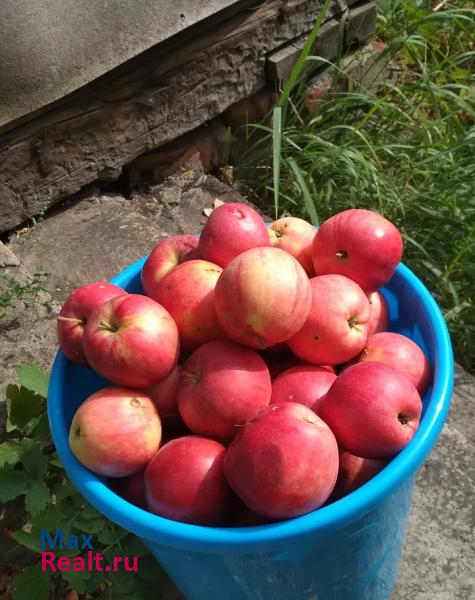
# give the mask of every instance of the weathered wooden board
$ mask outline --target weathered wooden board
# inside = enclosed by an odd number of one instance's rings
[[[116,76],[112,74],[33,120],[0,137],[0,233],[44,211],[56,202],[96,179],[113,178],[119,174],[122,166],[140,154],[173,139],[221,113],[233,103],[261,89],[265,84],[265,60],[267,54],[310,30],[323,4],[322,0],[262,0],[172,51],[158,46],[132,61]],[[342,11],[342,0],[335,1],[327,17],[334,16]]]

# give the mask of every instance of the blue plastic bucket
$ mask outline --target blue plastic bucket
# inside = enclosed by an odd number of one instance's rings
[[[420,427],[410,444],[381,472],[369,482],[345,498],[302,517],[270,525],[241,528],[210,528],[176,522],[153,515],[130,504],[108,488],[104,481],[79,463],[68,448],[68,433],[73,415],[80,403],[107,383],[91,370],[73,364],[59,351],[53,366],[48,395],[48,411],[53,438],[60,458],[70,479],[89,502],[113,521],[142,539],[188,600],[388,600],[393,589],[402,550],[416,472],[436,442],[448,413],[453,386],[453,359],[449,335],[442,315],[430,293],[408,268],[401,264],[384,292],[390,311],[390,329],[408,336],[420,345],[429,357],[433,372],[433,383],[423,399],[424,409]],[[144,258],[118,275],[112,282],[132,292],[141,292],[140,273]]]

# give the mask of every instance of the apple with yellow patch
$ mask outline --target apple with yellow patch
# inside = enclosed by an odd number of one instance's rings
[[[315,234],[315,230],[313,226],[305,220],[294,217],[284,217],[273,222],[269,227],[268,231],[271,245],[287,252],[293,256],[301,265],[309,277],[313,277],[315,273],[312,254],[312,245]]]
[[[144,468],[158,450],[161,439],[161,423],[153,402],[146,394],[126,388],[108,387],[89,396],[79,407],[73,418],[69,435],[69,442],[71,450],[78,460],[93,472],[108,477],[125,477],[133,474]]]
[[[263,349],[285,341],[300,330],[308,315],[311,304],[311,296],[309,280],[304,270],[297,260],[279,248],[261,247],[249,250],[234,258],[224,269],[217,283],[215,291],[215,305],[219,324],[227,336],[234,341],[258,349]]]

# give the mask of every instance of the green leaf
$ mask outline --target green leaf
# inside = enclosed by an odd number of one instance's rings
[[[50,492],[46,484],[42,481],[31,481],[25,495],[25,506],[27,511],[34,517],[43,511],[51,500]]]
[[[15,498],[25,493],[27,485],[27,480],[24,472],[18,470],[8,469],[2,469],[0,472],[0,503],[6,502]]]
[[[279,106],[285,107],[289,98],[290,94],[302,73],[307,59],[316,40],[322,24],[327,14],[330,3],[330,0],[326,0],[311,31],[290,75],[289,79],[279,98]]]
[[[280,170],[281,162],[281,145],[282,123],[282,107],[276,106],[273,111],[272,123],[273,127],[273,134],[272,138],[273,148],[273,172],[274,194],[274,202],[275,218],[277,219],[279,215]]]
[[[0,468],[3,468],[6,464],[15,465],[20,459],[20,452],[19,445],[17,441],[8,441],[0,443]]]
[[[86,592],[92,593],[97,591],[99,586],[104,587],[105,579],[107,576],[107,574],[100,572],[91,572],[89,578],[85,580]],[[106,600],[110,600],[110,596],[107,592]],[[96,593],[93,594],[94,600],[96,597]],[[108,593],[108,587],[107,590]]]
[[[69,526],[69,520],[63,520],[58,516],[57,509],[56,505],[49,504],[45,510],[40,513],[31,520],[34,522],[35,527],[51,531],[57,529],[64,529]]]
[[[75,591],[81,594],[87,592],[87,584],[88,580],[91,576],[91,573],[87,571],[75,571],[71,570],[60,573],[61,575],[70,585]]]
[[[76,513],[76,509],[70,501],[63,501],[57,504],[58,519],[59,518],[63,520],[68,520],[72,518]]]
[[[108,521],[104,517],[100,516],[93,518],[84,518],[80,513],[75,519],[73,525],[78,529],[92,534],[96,536],[102,532],[108,525]]]
[[[18,377],[22,386],[45,398],[47,397],[48,384],[49,378],[49,373],[48,373],[35,364],[28,363],[20,366],[16,369]]]
[[[311,219],[313,225],[317,226],[319,225],[319,221],[314,202],[312,198],[305,180],[304,175],[293,158],[289,158],[288,162],[296,178],[298,184],[301,190],[307,212]]]
[[[40,553],[44,550],[41,548],[40,539],[40,529],[33,527],[30,532],[21,531],[23,530],[15,531],[12,535],[13,537],[18,543],[35,552]]]
[[[49,464],[56,467],[61,469],[64,470],[63,464],[61,462],[59,458],[55,455],[54,455],[50,458],[49,459]]]
[[[134,583],[133,594],[127,597],[130,600],[136,600],[138,597],[141,600],[156,600],[157,596],[157,589],[156,585],[146,582],[136,577]]]
[[[64,479],[55,486],[53,491],[58,501],[59,500],[73,496],[76,496],[78,493],[74,486],[68,479]],[[51,459],[50,462],[51,464]]]
[[[14,581],[13,600],[30,600],[34,597],[35,600],[48,600],[51,587],[51,578],[49,572],[42,572],[39,565],[34,565],[25,568],[20,574],[15,577]]]
[[[152,555],[148,553],[148,555],[144,557],[139,559],[138,572],[140,578],[148,582],[153,584],[157,584],[164,580],[165,575],[163,571]]]
[[[47,471],[48,463],[48,458],[44,455],[38,442],[28,438],[24,438],[21,442],[21,460],[23,465],[33,479],[42,479]]]
[[[32,391],[28,390],[24,387],[19,387],[11,384],[6,387],[7,409],[8,413],[7,430],[9,432],[18,429],[24,432],[29,432],[28,424],[36,417],[40,415],[43,407],[43,401],[41,397],[36,395]]]
[[[148,548],[144,544],[140,539],[135,536],[129,535],[122,543],[122,548],[124,555],[129,556],[135,556],[142,557],[146,556],[149,552]]]
[[[116,534],[112,528],[109,527],[105,528],[100,532],[98,532],[96,536],[98,541],[102,544],[106,545],[107,546],[113,544],[116,538]]]
[[[112,589],[121,593],[130,593],[133,591],[134,583],[134,578],[131,573],[124,570],[117,570],[119,571],[112,572],[110,576],[110,580],[112,584]]]
[[[38,441],[46,441],[50,436],[50,431],[48,417],[46,412],[41,415],[38,423],[32,431],[32,438]]]

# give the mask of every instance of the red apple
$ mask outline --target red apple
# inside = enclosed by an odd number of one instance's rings
[[[252,248],[270,245],[268,232],[262,217],[248,205],[241,203],[224,204],[213,210],[204,227],[199,240],[199,251],[202,258],[224,267],[234,258],[240,254]]]
[[[311,302],[311,294],[309,281],[301,265],[289,254],[277,248],[268,247],[248,250],[231,261],[220,276],[215,291],[215,305],[219,323],[230,339],[256,349],[262,349],[287,340],[301,328],[309,313]]]
[[[367,293],[371,293],[382,287],[389,281],[401,259],[403,246],[402,238],[397,228],[380,214],[366,209],[351,209],[342,212],[330,218],[321,225],[314,239],[313,246],[313,258],[316,275],[337,274],[343,275],[353,280]]]
[[[220,525],[227,519],[235,498],[224,477],[222,467],[225,448],[217,441],[197,436],[185,436],[171,441],[162,447],[148,465],[145,471],[146,498],[149,509],[154,513],[172,520],[201,525]]]
[[[257,352],[230,342],[211,342],[200,347],[185,363],[182,378],[178,392],[178,404],[181,416],[190,430],[197,434],[226,439],[233,437],[241,426],[264,410],[269,405],[272,389],[270,375],[264,360]]]
[[[84,332],[83,344],[86,357],[91,367],[107,379],[119,385],[135,388],[146,388],[163,379],[172,371],[176,364],[179,351],[178,331],[175,323],[167,311],[160,305],[148,297],[136,294],[129,294],[108,301],[91,314]]]
[[[68,297],[59,314],[57,322],[57,330],[58,342],[64,354],[72,361],[78,364],[86,365],[87,361],[84,352],[82,343],[83,339],[84,328],[92,312],[105,302],[115,297],[128,293],[118,286],[105,282],[98,282],[84,285],[74,290]]]
[[[329,501],[335,501],[347,495],[360,487],[371,479],[385,467],[388,463],[386,459],[366,458],[358,457],[344,450],[340,450],[338,478]]]
[[[380,291],[376,291],[368,295],[370,306],[370,317],[368,323],[368,336],[380,332],[387,330],[389,322],[389,310],[388,305],[383,295]]]
[[[430,375],[430,366],[427,358],[419,346],[410,339],[405,336],[396,333],[386,332],[381,332],[369,336],[365,346],[358,358],[358,362],[377,362],[386,364],[394,368],[407,376],[416,387],[419,393],[423,395],[429,385]]]
[[[95,473],[109,477],[123,477],[134,474],[146,465],[159,448],[161,437],[161,423],[153,403],[149,397],[143,393],[135,390],[113,387],[109,387],[94,393],[80,405],[73,418],[69,435],[69,443],[72,452],[81,463]]]
[[[192,260],[176,267],[165,276],[156,287],[154,299],[170,312],[178,328],[182,347],[189,350],[193,350],[208,342],[226,338],[217,321],[214,300],[216,283],[223,269],[212,263],[202,260]]]
[[[302,266],[309,277],[315,276],[312,254],[312,245],[315,234],[315,230],[313,226],[303,219],[292,217],[286,217],[274,221],[269,227],[268,231],[271,245],[287,252],[293,256]]]
[[[194,235],[180,235],[166,238],[158,243],[153,249],[142,268],[141,277],[142,284],[145,294],[155,299],[156,290],[157,286],[163,277],[178,265],[188,260],[199,258],[198,251],[199,238]]]
[[[309,365],[300,365],[291,368],[283,372],[273,381],[272,390],[271,404],[283,402],[294,402],[302,404],[308,407],[317,414],[320,401],[337,378],[336,374],[325,367]]]
[[[146,508],[145,490],[144,473],[144,469],[143,469],[127,477],[121,478],[114,478],[110,480],[110,486],[112,490],[129,502],[141,508]]]
[[[250,509],[266,517],[274,519],[285,519],[305,514],[321,506],[330,495],[336,481],[338,469],[338,448],[334,435],[328,426],[307,407],[292,401],[270,406],[265,412],[242,428],[226,451],[224,462],[224,473],[231,487]]]
[[[348,278],[340,275],[326,275],[312,278],[310,282],[312,297],[312,306],[306,321],[302,327],[288,342],[290,349],[303,361],[318,365],[325,364],[338,364],[349,360],[357,355],[364,347],[367,337],[367,324],[370,312],[368,299],[359,286]]]
[[[409,443],[419,425],[422,407],[421,399],[415,387],[408,378],[389,366],[381,363],[362,362],[347,367],[338,377],[321,402],[319,412],[320,416],[329,426],[335,435],[339,445],[351,453],[364,458],[382,458],[394,456]]]
[[[155,404],[161,420],[163,428],[168,432],[181,432],[187,429],[179,413],[177,401],[179,387],[181,380],[183,368],[181,365],[177,365],[167,377],[145,390]]]

